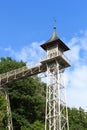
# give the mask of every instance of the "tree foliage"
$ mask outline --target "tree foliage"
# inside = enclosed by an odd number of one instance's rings
[[[69,122],[70,130],[87,130],[87,112],[86,112],[80,107],[79,109],[75,108],[68,108],[69,118]]]
[[[15,60],[13,60],[9,57],[5,58],[3,57],[1,58],[0,59],[0,75],[2,73],[6,73],[7,72],[21,67],[27,64],[25,64],[25,63],[21,61],[19,62],[18,62]]]
[[[9,94],[11,107],[14,130],[20,130],[24,128],[25,129],[29,129],[33,130],[33,127],[37,125],[36,129],[37,129],[41,126],[42,128],[42,123],[44,122],[44,118],[45,104],[45,93],[44,88],[45,90],[45,84],[43,83],[41,83],[40,79],[36,76],[32,77],[29,77],[25,79],[21,79],[17,81],[15,81],[7,85],[8,90]],[[19,68],[25,65],[26,64],[21,61],[22,62],[17,62],[8,57],[9,58],[1,58],[0,66],[1,70],[0,68],[1,73],[9,71],[13,69]]]
[[[43,93],[45,85],[38,80],[38,78],[34,79],[30,77],[26,79],[19,80],[9,85],[8,86],[9,92],[11,93],[9,93],[11,105],[13,107],[11,107],[13,115],[13,120],[14,130],[20,130],[21,127],[28,127],[37,120],[42,121],[43,123],[44,119],[44,115],[45,99]]]

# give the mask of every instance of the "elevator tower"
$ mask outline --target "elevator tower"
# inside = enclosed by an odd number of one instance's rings
[[[66,92],[65,86],[63,80],[64,80],[64,76],[63,78],[65,68],[69,67],[70,66],[70,62],[64,54],[64,52],[68,51],[69,49],[69,48],[58,36],[56,32],[56,27],[54,27],[54,29],[53,33],[51,37],[48,41],[41,45],[41,46],[46,52],[46,57],[41,60],[39,64],[35,64],[29,67],[25,66],[24,67],[1,74],[0,75],[0,90],[4,90],[3,91],[5,94],[7,102],[7,106],[8,124],[8,130],[13,130],[13,129],[10,104],[9,100],[9,96],[5,85],[15,80],[16,80],[37,74],[45,72],[47,72],[47,79],[46,98],[46,104],[45,123],[45,130],[69,130],[68,122],[68,118],[66,100]]]
[[[46,57],[41,61],[42,65],[46,65],[47,69],[47,80],[46,97],[46,105],[45,122],[45,130],[69,130],[68,122],[68,118],[66,102],[66,93],[65,86],[63,81],[64,77],[63,78],[65,68],[69,67],[70,65],[70,63],[66,56],[65,57],[64,52],[69,50],[69,48],[58,36],[56,32],[56,27],[54,27],[54,31],[51,37],[48,41],[41,45],[41,46],[46,52]]]

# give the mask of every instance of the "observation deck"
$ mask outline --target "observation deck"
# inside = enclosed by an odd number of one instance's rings
[[[41,62],[43,65],[47,63],[51,63],[55,61],[56,60],[57,60],[60,66],[59,65],[59,69],[67,68],[67,67],[71,66],[71,63],[69,59],[60,51],[59,50],[58,54],[55,54],[55,53],[49,57],[46,57],[45,55],[45,57],[41,59]]]

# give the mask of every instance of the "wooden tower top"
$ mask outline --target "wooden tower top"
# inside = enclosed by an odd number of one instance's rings
[[[39,45],[46,51],[48,50],[46,49],[55,45],[58,45],[59,48],[63,50],[61,51],[67,51],[71,49],[58,37],[56,30],[56,27],[54,27],[54,30],[52,35],[49,40],[44,43],[45,44]]]

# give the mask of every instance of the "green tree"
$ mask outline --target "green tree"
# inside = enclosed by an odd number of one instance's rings
[[[45,104],[45,100],[44,91],[45,85],[38,80],[34,78],[34,79],[30,77],[29,78],[20,80],[17,81],[8,85],[9,91],[11,93],[9,93],[11,105],[13,107],[11,107],[13,115],[13,118],[14,130],[20,130],[21,127],[24,126],[22,127],[26,126],[27,127],[31,125],[29,124],[32,124],[37,120],[44,122],[44,118]]]
[[[75,108],[68,108],[69,118],[69,124],[70,130],[86,130],[87,128],[87,112],[86,112],[80,107],[79,109]]]
[[[2,91],[0,91],[0,130],[6,130],[7,124],[7,105],[5,97]]]
[[[32,126],[31,130],[44,130],[45,128],[43,124],[39,121],[38,120],[34,122]]]
[[[16,81],[13,82],[8,84],[7,86],[9,94],[10,100],[11,105],[12,115],[14,130],[20,130],[24,128],[28,128],[32,126],[36,121],[36,120],[40,121],[44,123],[44,119],[45,103],[45,93],[44,88],[45,90],[45,84],[43,83],[41,83],[40,79],[36,76],[32,76],[34,77],[30,77]],[[3,73],[14,69],[19,68],[25,65],[26,64],[21,61],[22,62],[18,62],[8,57],[6,58],[1,58],[0,65],[0,73]],[[42,124],[40,122],[41,126],[42,128]]]
[[[13,60],[9,57],[5,58],[4,57],[0,58],[0,74],[13,70],[21,67],[27,65],[25,63],[21,61],[19,62],[18,62],[15,60]]]

